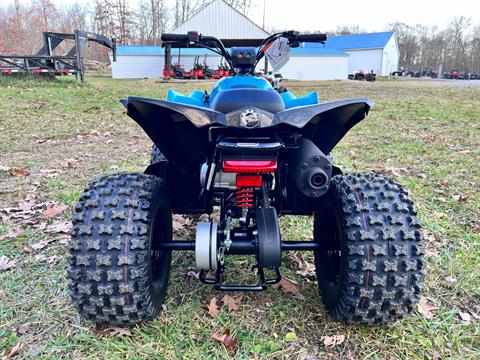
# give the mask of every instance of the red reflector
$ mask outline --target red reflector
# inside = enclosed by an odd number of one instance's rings
[[[248,173],[269,173],[277,171],[277,161],[269,160],[223,160],[223,169],[225,172]]]
[[[260,175],[249,175],[237,174],[236,179],[236,184],[237,188],[244,187],[261,187],[262,183],[262,176]]]

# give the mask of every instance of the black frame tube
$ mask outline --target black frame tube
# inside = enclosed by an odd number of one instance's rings
[[[195,240],[174,240],[176,241],[155,244],[155,250],[172,251],[195,251]],[[313,251],[321,249],[321,244],[311,241],[282,241],[281,246],[283,251]],[[231,255],[249,255],[257,253],[257,247],[253,242],[241,240],[243,241],[233,241],[228,252],[226,249],[225,253]]]

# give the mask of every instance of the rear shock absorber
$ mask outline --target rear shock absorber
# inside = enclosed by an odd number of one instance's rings
[[[254,191],[252,188],[244,187],[238,187],[236,193],[236,202],[238,207],[241,208],[252,208],[254,205]]]

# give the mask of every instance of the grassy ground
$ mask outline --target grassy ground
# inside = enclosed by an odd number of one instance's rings
[[[366,121],[354,129],[335,150],[334,156],[345,171],[362,171],[374,169],[392,176],[409,188],[415,199],[425,231],[428,272],[424,294],[433,308],[427,316],[417,312],[399,324],[379,327],[345,326],[325,314],[314,280],[297,275],[287,258],[285,273],[302,284],[301,295],[282,294],[278,289],[244,296],[239,310],[230,312],[224,306],[214,320],[207,314],[207,306],[212,296],[223,297],[192,278],[193,257],[176,256],[165,311],[156,320],[132,329],[131,336],[116,336],[96,330],[94,325],[80,319],[70,305],[65,280],[65,236],[47,230],[68,220],[79,193],[88,180],[110,173],[142,170],[147,164],[150,142],[137,125],[126,116],[117,99],[131,94],[164,98],[168,86],[184,92],[211,84],[166,84],[148,80],[115,81],[107,78],[89,78],[85,85],[66,80],[50,82],[0,80],[0,208],[16,207],[27,198],[39,205],[39,215],[47,202],[69,205],[64,213],[43,221],[38,214],[22,220],[4,211],[0,228],[0,254],[16,262],[12,269],[0,273],[0,357],[20,343],[20,358],[182,358],[205,359],[223,358],[356,359],[475,359],[480,357],[480,198],[478,192],[480,185],[480,87],[453,88],[420,82],[389,81],[373,83],[348,82],[290,83],[289,88],[298,94],[316,90],[324,101],[352,97],[370,97],[377,103]],[[286,238],[299,238],[310,235],[311,219],[298,217],[282,220]],[[238,342],[233,351],[227,351],[223,345],[211,339],[211,333],[228,329]],[[325,347],[323,336],[345,335],[345,341],[331,348]],[[8,171],[16,167],[29,169],[29,176],[11,176]]]

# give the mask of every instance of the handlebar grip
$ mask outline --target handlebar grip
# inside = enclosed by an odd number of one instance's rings
[[[327,38],[327,35],[325,34],[301,34],[297,36],[296,40],[299,42],[311,42],[322,43],[326,42]]]
[[[161,38],[162,42],[187,42],[188,40],[188,35],[184,34],[173,34],[163,33],[162,35],[161,33]]]

